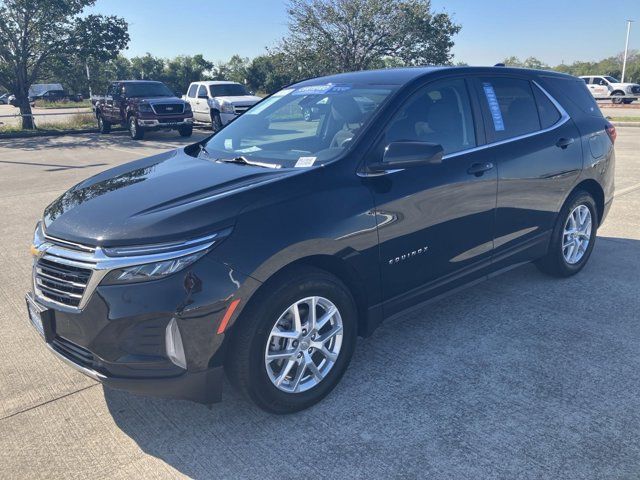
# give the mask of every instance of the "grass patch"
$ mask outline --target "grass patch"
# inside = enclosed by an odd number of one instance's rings
[[[614,116],[610,117],[606,117],[610,120],[616,122],[640,122],[640,116]]]
[[[93,128],[97,128],[97,122],[95,116],[91,113],[79,113],[63,120],[50,119],[46,120],[41,117],[35,116],[36,126],[36,130],[23,130],[21,125],[0,125],[0,135],[4,134],[25,133],[36,135],[42,131],[56,131],[81,130]]]
[[[53,102],[41,100],[37,100],[35,103],[35,108],[46,109],[54,109],[77,108],[92,108],[91,100],[84,100],[80,102],[65,101]]]

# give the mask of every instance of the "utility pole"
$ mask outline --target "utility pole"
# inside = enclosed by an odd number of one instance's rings
[[[625,79],[626,67],[628,53],[629,39],[631,24],[634,21],[629,19],[627,21],[627,27],[626,38],[624,56],[621,82],[624,83]]]
[[[91,100],[92,95],[91,84],[90,72],[88,64],[88,61],[85,61],[85,65],[87,78],[88,82],[89,90],[89,97]]]

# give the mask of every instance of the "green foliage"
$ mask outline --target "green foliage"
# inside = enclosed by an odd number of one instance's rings
[[[621,80],[623,63],[623,54],[606,58],[596,62],[575,62],[570,65],[558,65],[555,70],[577,76],[596,75],[608,75]],[[636,50],[631,50],[628,55],[625,77],[625,82],[640,83],[640,51]]]
[[[452,37],[461,30],[446,13],[432,13],[430,0],[291,0],[288,8],[289,22],[289,34],[282,41],[278,50],[288,58],[289,65],[298,71],[297,78],[334,73],[384,67],[389,64],[405,66],[432,64],[449,64],[452,58],[451,49],[453,45]]]
[[[85,17],[80,16],[85,7],[93,5],[96,0],[4,0],[0,5],[0,85],[15,94],[21,113],[28,115],[23,117],[23,128],[30,129],[34,127],[30,114],[31,110],[28,100],[28,92],[30,87],[36,80],[49,75],[51,71],[58,69],[77,70],[77,64],[82,56],[91,56],[101,60],[112,58],[129,42],[126,21],[113,16],[90,15]]]

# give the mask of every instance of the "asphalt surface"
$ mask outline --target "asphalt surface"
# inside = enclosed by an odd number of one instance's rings
[[[0,477],[13,479],[158,478],[335,478],[602,479],[640,478],[640,129],[618,128],[617,197],[587,267],[579,275],[565,280],[550,279],[527,265],[444,299],[415,309],[382,326],[371,338],[360,341],[350,368],[336,390],[318,406],[290,417],[266,414],[243,400],[227,384],[222,403],[211,408],[186,402],[140,397],[105,389],[52,357],[27,321],[23,295],[29,289],[30,259],[28,251],[34,224],[50,201],[73,184],[106,168],[184,143],[176,134],[151,134],[142,143],[129,140],[124,133],[0,141],[0,315]]]

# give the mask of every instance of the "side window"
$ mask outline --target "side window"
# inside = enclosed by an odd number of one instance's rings
[[[205,86],[201,84],[198,90],[198,97],[203,97],[201,96],[207,97],[207,91]]]
[[[488,113],[490,127],[495,141],[499,141],[523,135],[537,131],[541,128],[537,107],[530,81],[504,77],[480,78],[481,102]]]
[[[593,82],[591,83],[602,86],[607,86],[608,84],[603,78],[599,77],[594,77]]]
[[[557,123],[561,119],[561,114],[545,93],[540,90],[537,86],[533,85],[533,90],[538,109],[541,125],[543,129],[549,128]]]
[[[384,141],[385,146],[394,141],[418,141],[441,144],[446,154],[462,151],[476,146],[475,131],[469,97],[464,79],[447,79],[432,83],[422,88],[405,103],[391,121],[386,131]]]
[[[586,84],[592,83],[591,82],[592,78],[588,77],[583,77],[582,79],[585,83]]]
[[[195,98],[196,94],[196,89],[197,91],[198,85],[196,84],[192,84],[189,89],[187,95],[191,98]]]

